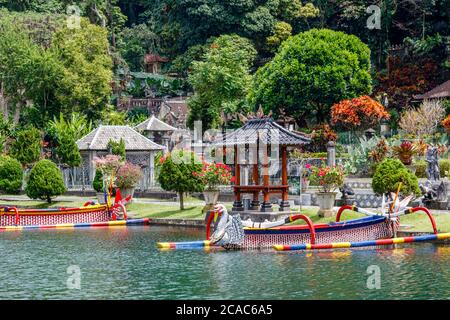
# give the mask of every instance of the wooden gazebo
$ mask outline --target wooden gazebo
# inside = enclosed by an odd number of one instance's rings
[[[272,212],[272,207],[269,196],[272,194],[281,193],[280,211],[289,211],[287,169],[287,147],[303,145],[311,142],[308,136],[292,132],[278,124],[270,117],[263,117],[248,120],[244,126],[232,132],[223,135],[212,144],[218,147],[222,147],[224,156],[227,154],[226,149],[234,147],[235,186],[233,186],[235,198],[232,211],[244,211],[242,200],[242,194],[252,194],[251,210],[265,212]],[[268,155],[278,151],[281,155],[281,185],[271,185],[269,177],[271,175],[269,171],[270,160]],[[245,163],[252,165],[252,185],[241,185],[241,165]],[[263,193],[263,204],[259,203],[259,195]],[[262,185],[260,181],[259,167],[261,167]],[[224,164],[229,162],[224,159]]]

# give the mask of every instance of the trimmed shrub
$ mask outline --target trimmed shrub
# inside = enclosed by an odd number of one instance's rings
[[[64,185],[63,177],[61,172],[55,163],[45,159],[39,161],[32,169],[28,177],[27,185],[25,189],[27,196],[33,199],[38,199],[45,200],[49,203],[51,203],[52,198],[65,193],[66,189]]]
[[[405,166],[401,161],[397,159],[387,158],[380,163],[377,167],[372,182],[372,187],[374,192],[378,194],[383,194],[397,191],[400,181],[402,184],[400,192],[404,195],[408,195],[412,193],[418,196],[421,194],[418,183],[417,177],[409,170]]]
[[[17,160],[8,156],[0,156],[0,190],[7,193],[17,193],[20,189],[22,185],[23,179],[23,172],[22,168],[21,163]]]

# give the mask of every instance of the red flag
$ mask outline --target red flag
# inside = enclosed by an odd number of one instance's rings
[[[121,200],[122,202],[122,197],[120,192],[120,188],[117,188],[116,191],[115,200],[115,204],[118,204]]]

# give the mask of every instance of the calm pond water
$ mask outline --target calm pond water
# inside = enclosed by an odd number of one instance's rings
[[[202,230],[161,227],[145,227],[113,228],[66,230],[43,230],[0,233],[0,299],[260,299],[450,299],[450,245],[424,243],[413,244],[396,249],[377,249],[278,253],[274,252],[176,251],[159,251],[155,246],[156,241],[178,241],[198,239],[203,236]],[[371,265],[379,266],[381,273],[381,289],[367,289],[367,268]],[[80,290],[67,288],[68,268],[71,264],[79,266],[81,273],[81,286]]]

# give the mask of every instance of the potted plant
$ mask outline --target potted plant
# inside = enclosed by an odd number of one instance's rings
[[[133,198],[135,188],[140,180],[142,176],[142,171],[140,167],[129,162],[127,162],[118,169],[115,184],[120,189],[122,197],[125,198],[131,195]]]
[[[417,152],[417,148],[412,142],[405,140],[400,143],[402,144],[392,147],[393,154],[394,154],[403,164],[408,166],[412,164],[412,161],[413,157]]]
[[[333,215],[333,209],[335,201],[336,196],[337,192],[334,192],[337,188],[343,185],[345,176],[343,166],[335,166],[331,167],[325,166],[320,167],[312,167],[310,176],[309,174],[309,179],[312,184],[318,186],[318,192],[316,193],[317,199],[319,206],[319,210],[318,212],[319,216],[326,217]]]
[[[205,186],[203,193],[204,199],[206,203],[204,211],[208,210],[214,206],[217,202],[220,194],[218,187],[221,185],[227,185],[234,181],[234,177],[232,176],[230,167],[224,164],[220,163],[210,163],[204,162],[202,170],[200,173],[195,172],[191,173],[202,181]]]
[[[116,177],[117,172],[122,165],[122,161],[120,156],[114,155],[107,155],[104,157],[95,157],[93,161],[97,171],[99,171],[102,177],[97,179],[102,179],[102,190],[106,189],[108,197],[110,197],[112,193],[114,184]],[[97,183],[97,187],[96,192],[99,188],[100,183]],[[103,194],[103,198],[102,202],[105,202]],[[100,197],[98,194],[99,200],[100,202]]]

